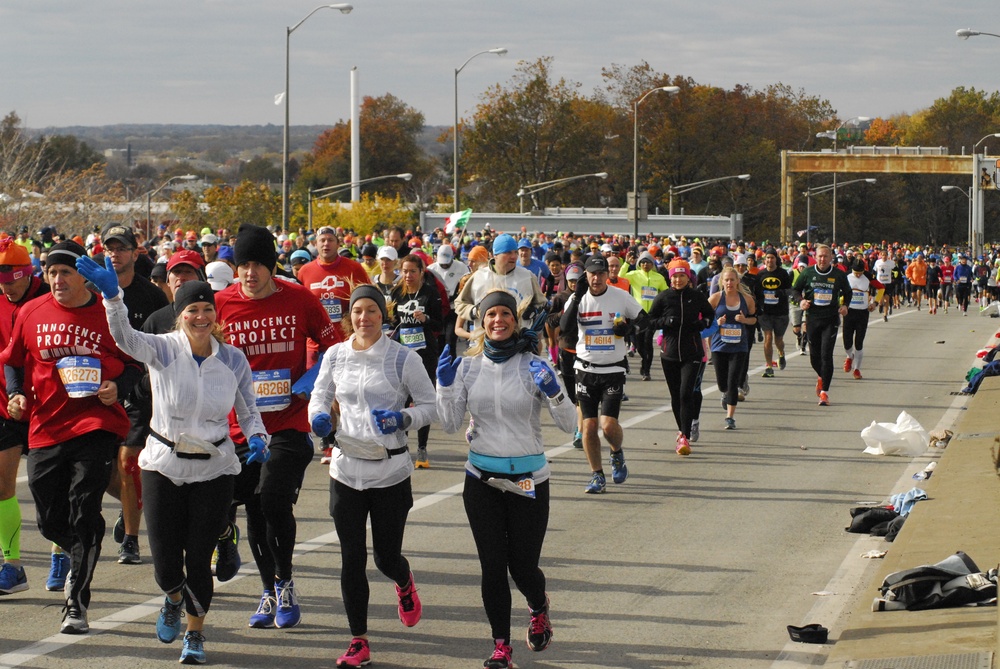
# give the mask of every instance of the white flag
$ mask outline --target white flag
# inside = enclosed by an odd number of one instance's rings
[[[286,92],[282,92],[282,93],[275,95],[274,102],[275,105],[280,105],[284,99],[285,93]]]

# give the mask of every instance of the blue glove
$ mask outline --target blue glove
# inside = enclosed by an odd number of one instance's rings
[[[553,397],[560,392],[560,386],[552,370],[545,362],[538,360],[531,360],[529,363],[529,369],[531,372],[535,383],[544,394],[549,397]]]
[[[403,413],[396,411],[391,411],[376,409],[371,411],[371,413],[375,421],[376,428],[383,434],[392,434],[403,427]]]
[[[269,460],[271,454],[263,438],[258,435],[253,435],[248,440],[248,444],[250,452],[246,461],[248,465],[256,462],[265,463]]]
[[[110,300],[118,297],[119,289],[119,283],[110,256],[106,256],[104,269],[90,258],[85,255],[76,259],[76,267],[79,273],[99,288],[103,296]]]
[[[331,415],[327,413],[321,413],[312,418],[311,426],[313,433],[322,438],[328,436],[332,431],[333,427]]]
[[[443,350],[439,358],[437,368],[437,376],[438,386],[447,387],[452,385],[456,377],[457,371],[461,363],[461,358],[453,359],[451,355],[450,345],[446,345]]]

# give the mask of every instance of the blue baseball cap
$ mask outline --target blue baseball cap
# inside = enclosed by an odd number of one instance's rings
[[[526,238],[521,238],[517,244],[517,249],[526,248],[533,248],[530,240]]]
[[[502,253],[515,252],[517,248],[517,243],[511,234],[500,234],[494,241],[492,247],[494,255]]]

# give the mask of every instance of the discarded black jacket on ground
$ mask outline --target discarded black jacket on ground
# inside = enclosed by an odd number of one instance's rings
[[[973,560],[963,552],[959,552],[938,563],[900,571],[886,576],[880,589],[882,597],[874,599],[872,611],[907,610],[911,611],[960,606],[972,604],[980,605],[995,604],[997,592],[997,569],[981,572]]]

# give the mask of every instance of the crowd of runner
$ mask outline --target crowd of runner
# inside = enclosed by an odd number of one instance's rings
[[[829,406],[839,351],[844,372],[861,381],[868,320],[910,306],[931,316],[977,310],[1000,298],[1000,251],[973,257],[959,249],[882,244],[778,244],[702,239],[530,233],[420,231],[391,227],[366,236],[331,227],[285,234],[249,225],[233,231],[159,228],[151,238],[123,225],[65,239],[48,227],[33,238],[26,228],[0,239],[0,359],[6,371],[0,395],[0,596],[30,588],[20,553],[21,514],[15,480],[24,455],[40,534],[53,544],[45,588],[64,596],[62,633],[87,633],[92,581],[105,533],[101,499],[110,493],[122,507],[113,530],[120,565],[141,564],[138,534],[144,517],[157,584],[166,596],[155,629],[160,642],[174,642],[186,617],[181,663],[205,663],[204,628],[214,582],[232,579],[242,566],[238,507],[244,507],[246,537],[261,583],[261,599],[248,618],[249,628],[295,627],[302,615],[294,584],[295,502],[316,446],[330,469],[330,512],[340,539],[342,595],[352,637],[337,667],[357,667],[369,663],[366,523],[371,519],[376,568],[395,584],[400,622],[416,626],[423,613],[413,571],[402,550],[414,468],[430,468],[434,428],[464,433],[469,449],[463,498],[482,567],[482,597],[494,644],[486,669],[512,667],[510,573],[529,606],[527,645],[534,652],[545,650],[553,636],[544,576],[538,565],[549,516],[549,471],[541,435],[542,407],[584,453],[589,473],[584,494],[602,494],[609,483],[624,484],[629,474],[619,416],[630,371],[648,383],[658,356],[676,425],[675,452],[686,457],[701,435],[704,373],[711,365],[722,400],[721,428],[735,430],[737,406],[748,398],[755,343],[765,379],[785,369],[789,345],[809,354],[818,406]]]

